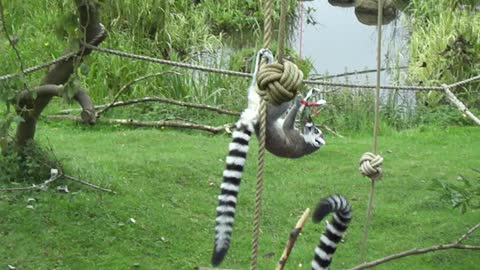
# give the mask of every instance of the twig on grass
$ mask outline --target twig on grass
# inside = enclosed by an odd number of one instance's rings
[[[91,188],[96,189],[110,193],[116,194],[116,192],[109,189],[103,188],[87,182],[71,176],[67,175],[63,175],[64,178],[74,181],[87,186]]]
[[[463,235],[459,239],[452,243],[448,244],[435,245],[430,247],[413,249],[394,254],[385,257],[366,263],[362,264],[350,269],[351,270],[357,270],[369,268],[397,259],[409,256],[417,255],[432,252],[449,249],[479,250],[480,250],[480,246],[465,245],[459,244],[464,240],[477,229],[480,227],[480,223],[471,228]]]
[[[116,194],[116,192],[109,189],[103,188],[87,182],[71,176],[63,174],[64,173],[57,169],[51,169],[51,177],[43,183],[39,185],[33,185],[29,187],[7,188],[0,189],[0,192],[26,191],[29,190],[47,190],[49,185],[60,178],[63,178],[77,182],[87,186],[91,188],[114,194]]]
[[[58,170],[54,169],[52,169],[51,172],[51,177],[43,183],[39,185],[33,185],[28,187],[8,188],[0,189],[0,191],[17,191],[36,190],[46,190],[48,187],[48,185],[60,178],[63,175],[58,173]]]

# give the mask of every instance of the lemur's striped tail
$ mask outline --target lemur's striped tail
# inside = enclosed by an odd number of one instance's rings
[[[331,212],[334,212],[332,220],[327,224],[325,232],[321,236],[319,245],[315,248],[314,257],[311,263],[312,270],[327,270],[332,260],[333,255],[339,242],[345,232],[352,217],[352,211],[349,202],[341,195],[332,195],[322,199],[318,205],[313,215],[313,221],[316,223],[320,221]]]
[[[242,114],[235,130],[232,135],[232,141],[229,145],[229,152],[226,158],[226,167],[223,173],[223,181],[220,187],[221,192],[218,198],[220,203],[216,209],[217,213],[215,231],[215,237],[213,255],[211,261],[212,265],[216,266],[222,262],[228,250],[233,228],[236,204],[243,170],[246,159],[249,146],[249,141],[251,136],[254,131],[254,125],[256,122],[256,112],[252,110],[247,109]]]

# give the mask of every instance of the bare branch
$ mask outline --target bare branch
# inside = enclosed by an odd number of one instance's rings
[[[143,97],[145,98],[131,99],[133,100],[115,102],[108,105],[100,105],[99,107],[103,108],[107,107],[111,108],[115,107],[126,106],[139,103],[152,102],[161,102],[181,106],[208,110],[223,114],[239,116],[241,114],[238,112],[207,105],[202,104],[185,102],[172,99],[163,97]],[[99,114],[104,111],[107,109],[103,109]]]
[[[183,74],[169,70],[167,71],[160,72],[152,74],[151,74],[137,78],[133,80],[121,87],[121,88],[115,96],[110,104],[107,105],[97,113],[97,119],[102,114],[113,106],[113,105],[118,99],[122,93],[132,85],[143,80],[154,77],[163,75],[167,73],[169,73],[177,75],[183,75]]]
[[[480,223],[470,229],[461,237],[455,242],[450,244],[442,244],[424,248],[414,249],[409,250],[387,256],[364,264],[362,264],[350,269],[351,270],[357,270],[369,268],[397,259],[409,256],[417,255],[432,252],[443,250],[452,249],[476,250],[480,250],[480,246],[462,245],[458,243],[462,241],[466,238],[477,229],[480,227]]]
[[[63,177],[67,179],[72,180],[79,183],[95,189],[96,189],[110,193],[116,194],[116,192],[109,189],[103,188],[87,182],[71,176],[67,175],[63,175]]]
[[[74,96],[73,99],[74,99],[79,103],[82,108],[81,117],[84,123],[93,125],[96,121],[96,117],[95,108],[93,104],[92,100],[88,94],[83,90],[78,90]]]
[[[155,127],[157,128],[162,127],[167,127],[184,128],[195,129],[210,132],[214,134],[227,130],[234,127],[234,123],[224,124],[225,125],[216,126],[204,125],[195,123],[178,121],[161,120],[157,121],[143,121],[132,119],[102,119],[98,121],[102,123],[113,124],[118,124],[130,126]],[[77,122],[83,122],[79,117],[67,115],[48,115],[47,118],[52,119],[62,119],[71,120]]]
[[[480,228],[480,223],[471,228],[454,243],[458,244],[460,243],[464,240],[476,230],[479,228]]]
[[[184,102],[176,100],[163,97],[143,97],[145,98],[134,99],[132,100],[115,102],[111,104],[96,105],[94,108],[101,111],[97,112],[99,114],[106,110],[104,108],[108,106],[113,107],[127,106],[139,103],[148,102],[162,102],[175,105],[194,108],[200,109],[204,109],[216,112],[222,114],[238,116],[241,114],[239,112],[207,105],[195,103]],[[78,109],[67,109],[59,111],[58,115],[70,114],[72,112],[78,111]]]
[[[276,270],[283,270],[283,269],[294,246],[296,240],[298,236],[303,228],[310,213],[310,208],[307,208],[304,212],[301,217],[298,221],[295,227],[291,232],[286,246],[281,257],[278,262],[276,268]]]
[[[29,187],[8,188],[0,189],[0,192],[26,191],[29,190],[45,190],[49,187],[47,186],[62,177],[79,183],[87,186],[91,188],[96,189],[110,193],[116,194],[116,192],[109,189],[103,188],[87,182],[71,176],[63,174],[62,172],[57,173],[59,174],[54,175],[43,183],[39,185],[33,185]]]
[[[16,191],[35,190],[44,190],[48,188],[48,185],[60,178],[63,175],[60,173],[53,175],[47,180],[43,183],[39,185],[33,185],[29,187],[10,188],[8,188],[0,189],[0,192],[7,191]]]

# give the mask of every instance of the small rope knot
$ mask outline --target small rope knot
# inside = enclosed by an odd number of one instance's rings
[[[266,100],[276,105],[279,105],[285,102],[293,99],[299,90],[303,79],[303,72],[293,63],[285,60],[283,64],[277,63],[263,65],[258,72],[257,81],[258,86],[257,93]]]
[[[360,165],[359,169],[362,175],[367,176],[371,179],[373,180],[377,180],[381,178],[382,176],[382,170],[380,166],[382,165],[383,159],[380,155],[376,155],[370,152],[365,152],[362,156],[360,160]]]

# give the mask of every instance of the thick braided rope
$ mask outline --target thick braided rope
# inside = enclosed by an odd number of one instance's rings
[[[302,82],[303,74],[296,65],[288,61],[284,61],[284,64],[279,63],[269,64],[262,67],[258,74],[257,80],[258,84],[257,93],[262,97],[275,105],[279,105],[287,101],[291,101],[300,89]]]
[[[383,0],[378,0],[377,27],[377,76],[375,96],[375,118],[373,136],[373,153],[368,152],[362,155],[360,163],[360,170],[362,174],[369,177],[371,181],[370,191],[363,234],[363,238],[361,243],[360,262],[363,262],[365,257],[367,247],[368,235],[368,229],[370,221],[373,204],[375,181],[381,178],[382,172],[380,166],[383,161],[382,157],[376,155],[377,151],[379,120],[380,87],[381,73],[381,66],[382,32],[383,8]]]
[[[365,152],[362,156],[360,160],[360,165],[359,170],[363,176],[366,176],[373,180],[379,180],[382,176],[382,171],[381,166],[383,162],[383,157],[380,156],[370,152]]]
[[[259,123],[259,144],[257,164],[256,186],[255,199],[255,204],[253,222],[253,229],[251,247],[251,261],[250,270],[257,270],[257,263],[259,244],[260,224],[262,200],[263,186],[264,159],[265,155],[266,127],[266,101],[261,97],[259,116],[260,116]],[[265,11],[264,20],[264,25],[263,48],[268,48],[270,47],[272,32],[272,0],[265,0],[264,13]],[[264,63],[262,59],[262,64]]]
[[[480,125],[480,119],[474,115],[471,111],[469,111],[467,107],[449,90],[449,86],[445,85],[447,84],[442,84],[443,89],[444,87],[445,94],[447,98],[450,102],[451,103],[457,107],[462,113],[466,115],[473,120],[476,124]]]

